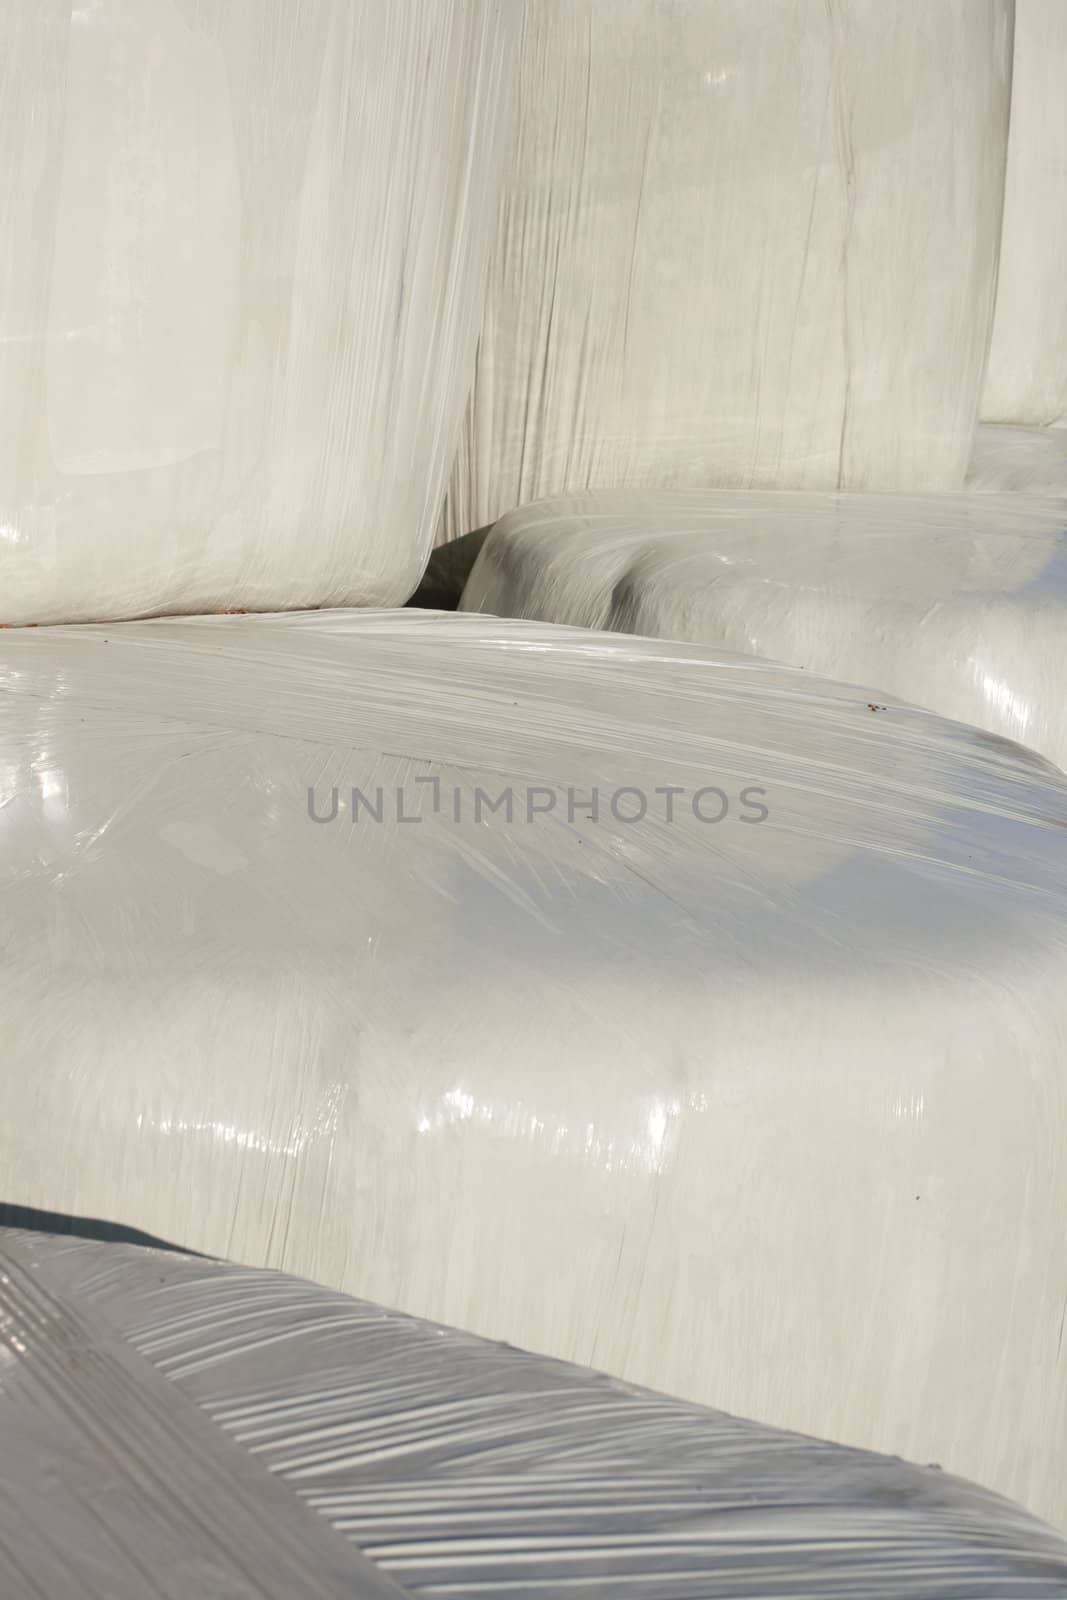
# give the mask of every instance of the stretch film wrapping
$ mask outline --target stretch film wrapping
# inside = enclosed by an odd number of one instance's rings
[[[932,0],[903,6],[859,0],[527,0],[520,66],[517,142],[504,190],[476,371],[441,536],[459,537],[522,503],[573,489],[669,487],[960,488],[966,469],[989,342],[1002,211],[1011,61],[1011,4],[1006,0]]]
[[[999,275],[990,354],[981,414],[992,422],[1044,425],[1067,419],[1067,119],[1063,91],[1067,78],[1067,4],[1062,0],[1016,0],[1010,130]]]
[[[8,1231],[0,1233],[1,1427],[26,1453],[0,1457],[0,1575],[7,1600],[185,1600],[189,1595],[367,1597],[475,1595],[484,1600],[624,1593],[637,1600],[1060,1600],[1067,1589],[1067,1541],[1007,1501],[941,1472],[766,1427],[408,1317],[284,1276],[170,1253]]]
[[[115,1221],[187,1248],[300,1272],[336,1288],[805,1432],[941,1463],[1067,1524],[1067,1354],[1061,1337],[1067,1284],[1067,1080],[1067,780],[1030,751],[889,699],[774,664],[686,645],[472,617],[406,611],[184,620],[0,632],[0,832],[4,1118],[0,1119],[0,1194],[8,1204]]]
[[[415,587],[431,547],[470,381],[513,97],[521,7],[505,0],[175,0],[3,0],[0,28],[0,623],[96,620],[161,612],[402,603]]]
[[[1067,496],[1067,427],[1030,428],[984,424],[978,427],[967,482],[967,489],[987,492],[1010,491],[1034,494]]]
[[[1067,503],[1062,498],[964,494],[930,496],[709,492],[587,495],[545,502],[502,518],[482,545],[461,597],[461,609],[699,643],[770,659],[889,693],[1033,747],[1067,768],[1067,715],[1062,692],[1067,675]]]

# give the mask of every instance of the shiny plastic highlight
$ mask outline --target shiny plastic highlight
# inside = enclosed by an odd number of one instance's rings
[[[1067,500],[1014,495],[879,496],[712,492],[599,495],[542,502],[501,519],[482,547],[461,598],[461,609],[695,642],[771,659],[891,694],[1030,746],[1067,768]],[[1033,451],[1007,445],[1017,468],[1028,472]]]
[[[168,621],[0,632],[0,836],[4,1117],[0,1121],[2,1192],[8,1203],[117,1222],[192,1249],[295,1270],[340,1289],[804,1432],[943,1464],[1067,1524],[1067,1357],[1061,1336],[1067,1288],[1067,984],[1067,779],[1021,747],[890,699],[787,667],[688,645],[516,622],[405,611]]]
[[[0,1562],[5,1594],[133,1596],[236,1595],[480,1596],[484,1600],[620,1593],[641,1600],[944,1600],[954,1596],[1060,1600],[1067,1587],[1067,1542],[1008,1502],[930,1467],[842,1448],[623,1385],[589,1371],[402,1316],[283,1275],[122,1247],[0,1233],[1,1356],[0,1425],[27,1453],[0,1461],[5,1517]]]

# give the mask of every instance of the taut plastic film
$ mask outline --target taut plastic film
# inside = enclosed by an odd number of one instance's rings
[[[0,5],[0,624],[94,620],[168,612],[402,603],[417,584],[434,535],[471,377],[502,163],[512,126],[520,5],[492,0],[14,0]]]
[[[1062,689],[1067,676],[1067,501],[1011,494],[908,496],[711,492],[584,495],[544,502],[501,519],[484,543],[460,599],[462,609],[689,641],[772,659],[892,694],[1034,747],[1058,765],[1067,768],[1067,718]]]
[[[998,286],[991,347],[981,415],[993,422],[1039,425],[1067,421],[1067,119],[1064,109],[1064,84],[1067,80],[1067,7],[1062,0],[1016,0],[1009,146]]]
[[[1027,750],[864,689],[705,648],[547,626],[409,611],[165,621],[0,633],[0,836],[4,1116],[0,1121],[0,1192],[9,1204],[122,1223],[188,1248],[297,1271],[334,1287],[786,1427],[943,1464],[1067,1524],[1067,1354],[1060,1339],[1067,1286],[1067,1082],[1067,779]]]
[[[1011,0],[933,0],[904,5],[862,0],[527,0],[521,57],[516,151],[505,181],[475,377],[440,537],[455,538],[541,496],[592,488],[776,487],[911,490],[962,487],[989,346],[1003,205],[1012,50]]]
[[[1,1423],[8,1448],[0,1461],[0,1567],[6,1596],[120,1600],[197,1595],[390,1597],[476,1595],[488,1600],[623,1592],[639,1600],[1059,1600],[1067,1590],[1067,1542],[1002,1498],[929,1467],[842,1448],[623,1385],[588,1370],[496,1345],[283,1276],[157,1251],[0,1231]]]

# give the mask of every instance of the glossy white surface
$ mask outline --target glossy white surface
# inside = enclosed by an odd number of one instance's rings
[[[977,428],[966,488],[986,492],[1009,491],[1043,495],[1067,496],[1067,427],[1030,428],[984,424]]]
[[[1029,745],[1067,768],[1067,504],[1062,499],[1001,495],[884,496],[711,492],[581,495],[525,508],[502,519],[485,542],[463,592],[461,609],[700,643],[776,660],[891,694]]]
[[[448,538],[485,525],[522,502],[573,489],[662,487],[957,488],[963,484],[988,348],[1001,222],[1011,57],[1010,0],[601,0],[528,0],[521,64],[518,144],[503,199],[476,373],[442,532]]]
[[[381,1309],[287,1276],[154,1251],[0,1230],[0,1303],[9,1318],[0,1425],[9,1441],[16,1423],[27,1454],[1,1457],[0,1582],[13,1598],[28,1575],[47,1600],[82,1600],[102,1533],[118,1533],[95,1571],[108,1600],[220,1595],[222,1572],[233,1582],[236,1550],[258,1596],[478,1596],[485,1600],[624,1594],[634,1600],[993,1600],[1061,1600],[1067,1589],[1067,1546],[1062,1537],[992,1494],[933,1469],[817,1441],[632,1388],[588,1371]],[[101,1409],[111,1428],[108,1451],[98,1436]],[[147,1442],[152,1471],[137,1473]],[[55,1450],[74,1436],[81,1450]]]
[[[140,0],[3,0],[0,24],[0,622],[73,621],[157,612],[402,602],[416,585],[431,544],[469,385],[507,130],[512,123],[519,8],[490,0]]]
[[[1016,0],[1009,152],[994,329],[981,415],[992,421],[1044,425],[1067,419],[1067,104],[1067,3],[1063,0]]]
[[[788,1427],[942,1463],[1067,1523],[1067,1356],[1061,1336],[1067,1287],[1067,780],[1029,753],[969,728],[806,673],[686,645],[459,616],[409,612],[199,620],[0,633],[2,1116],[0,1194],[10,1203],[118,1221],[192,1248],[295,1269],[332,1285]],[[511,786],[516,808],[473,816],[477,789],[494,801]],[[353,785],[380,808],[381,822],[348,809]],[[739,800],[749,785],[764,789],[762,823]]]

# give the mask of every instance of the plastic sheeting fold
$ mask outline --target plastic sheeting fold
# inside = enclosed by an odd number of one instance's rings
[[[998,495],[887,496],[709,492],[602,494],[547,501],[502,518],[482,546],[461,598],[460,609],[693,642],[773,659],[891,694],[1032,746],[1061,767],[1067,767],[1067,715],[1061,690],[1067,677],[1067,503],[1063,499]]]
[[[902,6],[867,0],[528,0],[520,70],[517,152],[505,183],[475,377],[440,537],[455,538],[543,495],[590,488],[739,487],[954,489],[963,483],[988,351],[1002,214],[1010,84],[1012,7],[1008,0],[932,0]]]
[[[4,0],[0,31],[0,623],[91,620],[166,612],[403,602],[416,586],[433,539],[470,381],[503,160],[511,124],[520,6],[495,0],[97,0]]]
[[[676,643],[412,611],[170,621],[0,633],[0,915],[4,1114],[0,1127],[0,1195],[10,1204],[117,1221],[186,1247],[292,1269],[345,1290],[792,1428],[942,1463],[1067,1523],[1067,1356],[1060,1337],[1066,1289],[1067,779],[1021,748],[877,695],[772,664]]]
[[[201,1410],[183,1402],[172,1384],[140,1356],[106,1312],[108,1273],[121,1272],[158,1306],[171,1286],[156,1252],[108,1247],[81,1256],[71,1242],[16,1235],[0,1232],[0,1426],[5,1444],[0,1469],[0,1587],[7,1600],[223,1600],[282,1600],[314,1595],[319,1600],[398,1600],[404,1593],[283,1489],[250,1451],[237,1449]]]
[[[10,1598],[292,1594],[540,1596],[624,1591],[636,1600],[973,1600],[1057,1600],[1067,1589],[1067,1542],[1008,1502],[941,1472],[800,1437],[625,1386],[588,1371],[485,1342],[282,1276],[141,1250],[0,1232],[1,1356],[0,1421],[7,1441],[15,1427],[27,1453],[1,1461],[0,1572]],[[44,1458],[52,1469],[38,1481],[34,1468]]]
[[[1067,7],[1062,0],[1016,0],[1010,130],[999,274],[992,340],[981,415],[991,421],[1041,426],[1067,420],[1067,118],[1064,108],[1064,85],[1067,80]]]

